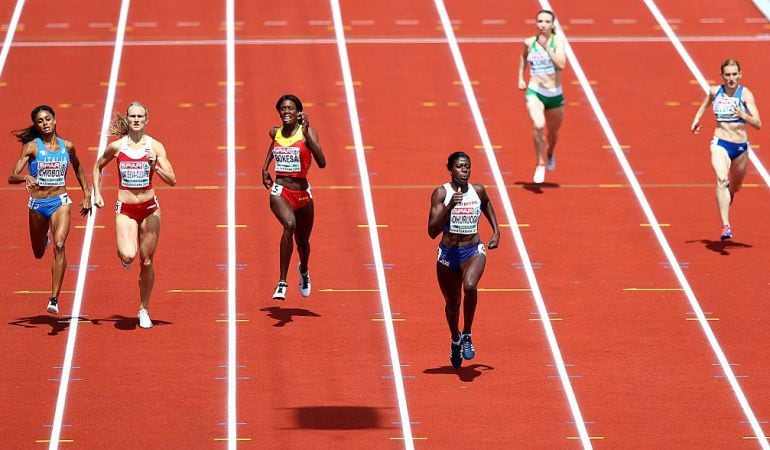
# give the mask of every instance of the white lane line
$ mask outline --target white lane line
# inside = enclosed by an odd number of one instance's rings
[[[763,449],[770,449],[770,444],[749,403],[730,365],[729,361],[721,348],[694,295],[681,274],[680,282],[684,281],[683,286],[692,307],[697,314],[699,323],[713,349],[737,400],[741,407],[758,441]],[[653,0],[644,0],[645,4],[670,40],[684,62],[698,82],[704,93],[709,93],[709,84],[682,44],[673,30],[666,22],[665,18]],[[749,148],[749,158],[764,180],[770,187],[770,177],[753,151]],[[673,268],[678,277],[682,272],[678,266]]]
[[[768,19],[764,18],[746,18],[744,19],[745,23],[754,24],[761,24],[768,23]]]
[[[108,22],[90,22],[88,25],[89,28],[100,29],[109,29],[113,27],[113,24]]]
[[[228,291],[227,297],[228,311],[228,361],[227,428],[227,445],[229,450],[236,450],[237,444],[237,351],[236,313],[237,303],[236,290],[237,286],[236,271],[236,219],[235,215],[236,205],[235,197],[236,193],[235,185],[236,177],[235,104],[236,71],[235,60],[235,30],[237,26],[235,19],[235,0],[226,0],[226,64],[227,68],[226,81],[226,94],[227,104],[226,108],[227,134],[226,140],[227,150],[227,207]]]
[[[276,27],[287,26],[289,22],[285,20],[269,20],[263,22],[263,26],[270,27]]]
[[[767,19],[770,20],[770,2],[767,0],[753,0],[754,5],[758,8]]]
[[[55,410],[49,445],[49,450],[54,450],[58,449],[72,366],[82,303],[89,258],[97,212],[95,207],[88,218],[84,236],[73,303],[65,353]],[[101,156],[107,144],[109,127],[112,117],[125,33],[130,0],[122,0],[114,47],[112,62],[103,115],[97,158]]]
[[[595,23],[594,19],[586,18],[574,18],[576,19],[571,19],[570,18],[569,23],[573,25],[591,25]]]
[[[46,23],[45,26],[48,29],[69,29],[70,27],[70,23],[66,22],[49,22],[51,23]]]
[[[510,228],[525,271],[543,328],[549,345],[559,378],[571,411],[583,448],[588,449],[592,448],[588,433],[560,350],[539,285],[519,227],[511,226]],[[508,223],[513,224],[518,223],[513,209],[512,204],[487,131],[457,40],[444,4],[442,0],[434,0],[454,61],[458,74],[460,78],[481,140],[505,211]]]
[[[132,27],[139,28],[156,28],[158,27],[158,23],[156,22],[135,22]]]
[[[176,23],[177,28],[178,27],[199,27],[201,22],[197,21],[181,21]]]
[[[361,189],[364,199],[368,227],[379,291],[384,324],[386,329],[394,386],[396,390],[404,447],[409,450],[414,450],[414,444],[405,391],[393,321],[393,315],[390,305],[387,285],[375,214],[370,182],[358,112],[351,68],[348,55],[342,15],[338,0],[330,0],[333,17],[335,35],[343,78],[350,121],[361,183]]]
[[[2,74],[12,45],[16,30],[17,30],[19,21],[25,2],[25,0],[17,0],[6,34],[0,54],[0,74]]]
[[[415,26],[420,24],[420,20],[410,19],[398,19],[393,23],[398,26]]]
[[[504,25],[508,22],[504,19],[484,19],[480,22],[484,25]]]
[[[631,25],[636,24],[638,23],[637,19],[629,18],[631,19],[621,18],[615,18],[613,19],[612,20],[612,24],[619,25]]]
[[[332,25],[332,21],[326,20],[309,20],[307,25],[314,26],[330,26]]]
[[[722,367],[748,419],[758,426],[754,429],[759,432],[758,439],[767,443],[766,439],[753,414],[726,357],[720,346],[698,301],[682,270],[681,266],[673,252],[630,164],[627,159],[601,106],[577,58],[563,34],[567,56],[585,94],[602,128],[645,215],[647,221],[650,225],[661,248],[666,256],[667,261],[678,280],[693,312],[697,319],[711,347]],[[661,27],[671,31],[671,27],[663,20],[658,20]],[[539,0],[545,9],[550,9],[547,0]],[[649,4],[649,0],[644,1]]]
[[[350,24],[354,26],[371,26],[375,24],[375,20],[357,20],[353,19],[355,20],[351,20]]]
[[[709,93],[709,86],[708,82],[685,48],[676,34],[671,27],[667,25],[666,19],[653,0],[644,0],[644,2],[661,27],[664,32],[701,87],[704,93]],[[754,151],[750,147],[748,151],[750,160],[768,187],[770,187],[770,175]]]
[[[336,40],[332,38],[266,38],[264,39],[236,39],[236,46],[331,45],[336,45]],[[226,40],[222,39],[145,40],[135,39],[124,42],[124,46],[128,47],[157,46],[226,46]],[[347,44],[355,45],[398,44],[409,45],[436,44],[445,45],[447,41],[442,36],[433,38],[348,38]],[[615,36],[590,36],[586,37],[573,37],[570,42],[589,43],[654,43],[669,42],[668,38],[664,36],[621,37]],[[114,41],[36,41],[34,42],[16,42],[11,44],[12,47],[26,48],[49,47],[105,47],[114,45]],[[755,42],[770,41],[770,34],[762,35],[718,36],[692,36],[679,38],[683,42],[705,42],[728,43]],[[479,44],[520,44],[525,37],[508,36],[510,37],[461,37],[456,40],[462,44],[474,43]]]
[[[705,24],[721,24],[725,23],[725,19],[723,18],[700,18],[698,23]]]

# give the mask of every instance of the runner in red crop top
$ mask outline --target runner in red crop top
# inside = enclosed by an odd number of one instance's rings
[[[121,137],[110,143],[97,161],[93,169],[94,203],[97,207],[104,207],[104,202],[100,190],[102,171],[113,159],[117,160],[120,179],[120,184],[116,206],[116,227],[118,255],[124,267],[129,268],[138,254],[140,260],[141,271],[139,276],[140,296],[140,308],[137,319],[141,328],[151,328],[153,324],[149,317],[148,306],[155,278],[153,260],[160,231],[161,214],[151,179],[155,173],[167,184],[172,186],[176,184],[176,176],[163,144],[144,133],[149,118],[147,109],[141,102],[132,102],[127,109],[125,118],[118,114],[110,129],[110,134]]]
[[[310,294],[311,288],[308,265],[310,250],[309,240],[314,220],[314,206],[309,184],[307,180],[307,173],[314,158],[319,168],[326,167],[326,159],[319,143],[316,130],[310,126],[308,116],[303,110],[301,101],[294,95],[288,94],[280,97],[275,106],[283,125],[271,128],[269,134],[272,140],[262,168],[263,185],[270,190],[270,208],[284,228],[280,245],[280,268],[279,280],[272,297],[277,300],[285,300],[287,286],[286,279],[295,241],[300,260],[299,268],[300,276],[299,286],[301,295],[306,297]],[[275,181],[270,177],[269,166],[274,159],[276,167]]]

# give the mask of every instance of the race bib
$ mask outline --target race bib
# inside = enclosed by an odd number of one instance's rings
[[[301,171],[300,151],[300,147],[273,147],[273,154],[276,165],[276,172],[285,173],[295,173]]]
[[[67,165],[66,161],[37,161],[37,182],[39,186],[65,186],[65,177],[67,169]]]
[[[119,165],[119,169],[122,185],[127,188],[136,189],[147,188],[150,184],[150,166],[148,162],[144,161],[121,161]]]

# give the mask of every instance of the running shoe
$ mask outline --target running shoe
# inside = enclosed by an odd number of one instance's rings
[[[142,308],[143,309],[140,309],[138,313],[138,317],[139,327],[141,328],[148,329],[153,327],[153,324],[146,309]]]
[[[284,281],[279,281],[276,287],[272,298],[276,300],[285,300],[286,296],[286,291],[288,286],[286,282]]]
[[[47,312],[50,314],[54,315],[58,315],[58,299],[55,297],[50,297],[47,307]]]
[[[549,155],[547,158],[546,166],[546,170],[550,172],[555,170],[556,161],[555,160],[555,155]]]
[[[727,225],[723,225],[721,229],[721,234],[720,238],[722,241],[733,238],[732,237],[732,233],[730,225],[729,224]]]
[[[473,359],[475,357],[476,351],[471,339],[471,334],[462,334],[460,343],[462,350],[462,355],[464,359],[469,360]]]
[[[462,348],[461,341],[456,343],[453,340],[451,343],[450,360],[453,368],[458,369],[461,367],[462,361]]]
[[[537,165],[533,176],[533,183],[538,184],[540,184],[544,182],[545,178],[545,174],[546,166],[544,165]]]
[[[298,270],[300,274],[299,289],[300,293],[302,297],[308,297],[311,292],[311,281],[309,275],[309,270],[303,273],[301,270],[301,264],[298,265]]]

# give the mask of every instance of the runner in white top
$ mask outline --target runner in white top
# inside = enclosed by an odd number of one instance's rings
[[[567,60],[562,40],[555,33],[554,14],[547,10],[540,10],[536,16],[537,35],[524,40],[524,48],[520,58],[518,88],[526,91],[525,97],[527,109],[533,124],[533,136],[536,160],[536,167],[533,177],[533,182],[539,184],[544,182],[546,169],[552,172],[555,168],[555,159],[554,152],[563,120],[564,99],[562,91],[561,72],[566,66]],[[524,69],[528,63],[530,67],[530,78],[528,84],[524,78]]]
[[[712,102],[716,125],[714,135],[710,145],[711,162],[717,178],[716,198],[722,224],[720,240],[732,239],[732,231],[729,220],[729,212],[734,196],[741,188],[746,173],[749,146],[746,126],[746,122],[757,130],[761,129],[761,120],[753,94],[748,88],[739,84],[742,74],[739,62],[733,59],[727,59],[721,65],[721,73],[723,84],[711,86],[695,116],[691,125],[691,131],[696,134],[701,130],[700,120],[708,107]]]
[[[93,168],[94,204],[100,208],[105,206],[100,187],[102,171],[113,159],[117,159],[120,179],[116,207],[116,216],[117,252],[121,262],[125,268],[130,268],[133,261],[138,255],[140,262],[139,286],[140,308],[137,317],[140,328],[151,328],[153,324],[148,311],[149,303],[155,279],[154,258],[160,232],[161,212],[152,183],[152,177],[155,173],[165,183],[171,186],[176,185],[176,176],[163,144],[145,133],[147,124],[149,120],[147,107],[139,102],[132,102],[126,110],[126,118],[116,113],[116,119],[110,128],[110,134],[120,136],[109,144]]]
[[[463,359],[470,360],[475,356],[476,351],[471,339],[471,331],[477,304],[477,286],[484,271],[486,260],[486,248],[493,249],[497,248],[499,241],[499,228],[494,210],[483,185],[469,183],[471,168],[470,156],[462,152],[455,152],[449,156],[447,165],[451,178],[451,182],[438,187],[433,191],[429,216],[428,233],[431,238],[437,238],[441,233],[436,266],[438,283],[445,301],[445,313],[450,332],[451,343],[450,350],[450,360],[454,368],[460,368]],[[482,213],[487,218],[493,232],[486,246],[481,242],[478,230],[478,223]],[[459,328],[460,310],[461,302],[463,306],[463,328],[461,334]]]

